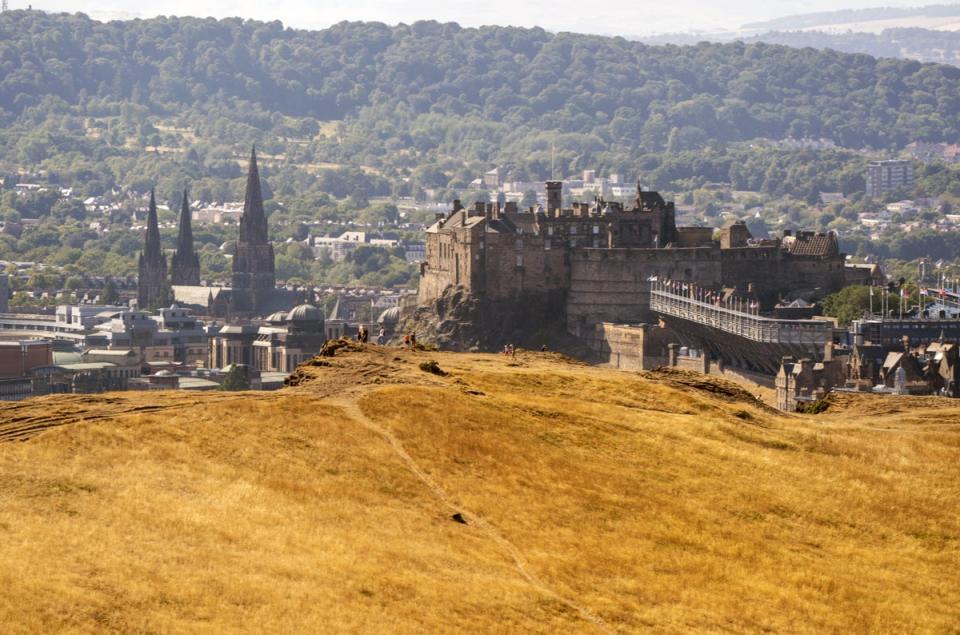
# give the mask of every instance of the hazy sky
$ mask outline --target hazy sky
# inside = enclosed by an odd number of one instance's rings
[[[373,20],[391,24],[426,19],[457,22],[465,26],[488,24],[528,26],[541,26],[547,29],[606,34],[640,35],[653,33],[735,29],[743,23],[793,14],[844,8],[863,8],[879,6],[916,6],[930,2],[903,2],[895,0],[847,0],[841,4],[833,0],[742,0],[736,3],[720,3],[703,0],[679,0],[650,2],[646,0],[610,0],[594,3],[577,0],[291,0],[284,2],[242,0],[170,0],[160,3],[146,3],[140,0],[8,0],[11,8],[24,8],[32,1],[34,8],[55,12],[82,12],[98,19],[152,17],[159,14],[225,17],[235,15],[262,20],[280,20],[291,27],[320,28],[345,20]]]

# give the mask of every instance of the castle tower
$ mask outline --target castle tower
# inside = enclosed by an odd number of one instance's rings
[[[562,191],[563,185],[562,181],[546,181],[547,212],[548,216],[553,217],[559,215],[562,205]]]
[[[171,285],[187,285],[196,286],[200,284],[200,269],[199,258],[194,249],[191,215],[188,190],[184,189],[176,250],[172,258],[171,267]]]
[[[138,301],[141,309],[156,309],[170,305],[171,296],[167,280],[167,262],[161,246],[154,190],[151,189],[144,248],[140,254],[138,266]]]
[[[275,289],[275,268],[273,247],[268,238],[267,223],[264,210],[255,148],[251,151],[243,214],[240,221],[239,234],[232,264],[233,310],[243,312],[257,312],[263,305],[265,297]]]

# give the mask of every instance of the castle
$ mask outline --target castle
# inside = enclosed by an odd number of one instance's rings
[[[255,317],[288,310],[303,300],[301,295],[289,290],[276,288],[274,253],[268,234],[256,154],[253,148],[250,158],[243,214],[241,218],[238,238],[234,245],[232,264],[232,287],[200,286],[200,260],[194,248],[188,192],[184,191],[176,249],[172,259],[169,282],[167,278],[167,260],[161,249],[155,200],[152,190],[144,248],[139,261],[138,300],[140,308],[153,310],[168,306],[174,301],[200,315],[215,317]]]
[[[675,207],[656,192],[639,190],[631,207],[600,199],[588,203],[574,203],[572,209],[561,208],[561,182],[547,181],[546,209],[518,210],[516,204],[477,203],[473,209],[464,209],[457,200],[449,214],[441,215],[426,232],[426,259],[421,265],[418,297],[419,313],[430,312],[435,320],[465,333],[448,333],[451,342],[490,348],[500,343],[495,340],[544,328],[547,323],[562,323],[568,333],[586,338],[600,322],[638,323],[657,319],[649,310],[650,281],[655,279],[697,284],[700,288],[724,289],[755,298],[761,307],[770,308],[784,297],[817,298],[844,286],[845,260],[833,233],[789,232],[777,239],[754,239],[743,222],[732,223],[721,229],[717,240],[710,227],[676,227]],[[477,330],[488,334],[467,333],[471,321],[478,321]]]

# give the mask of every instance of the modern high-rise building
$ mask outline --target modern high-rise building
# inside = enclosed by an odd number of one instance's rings
[[[873,161],[868,164],[866,172],[866,197],[871,198],[880,198],[890,192],[901,188],[908,189],[913,187],[914,177],[912,160],[884,160],[882,161]]]

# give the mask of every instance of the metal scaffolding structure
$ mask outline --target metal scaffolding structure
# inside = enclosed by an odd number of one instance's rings
[[[708,299],[712,294],[693,285],[653,281],[651,285],[650,306],[674,331],[680,340],[686,345],[706,351],[728,364],[769,374],[776,374],[782,356],[807,357],[820,360],[827,344],[832,341],[833,329],[831,322],[816,320],[783,320],[760,316],[756,306],[742,301],[726,306]]]

